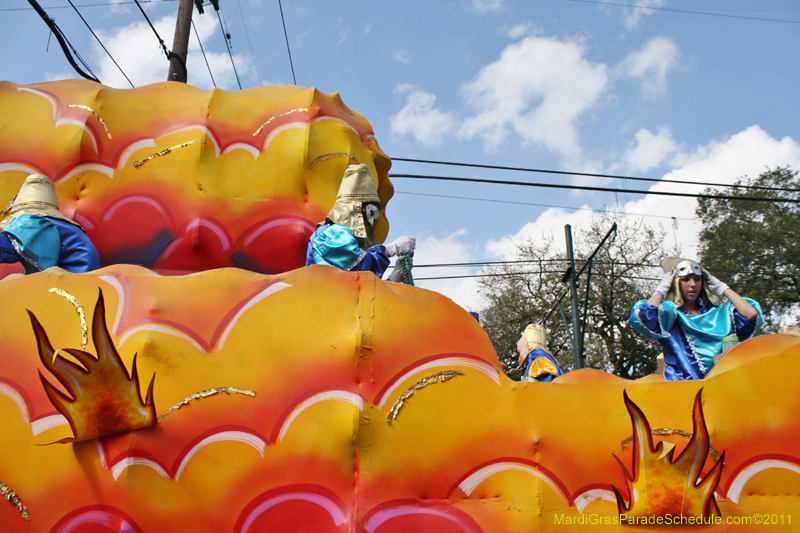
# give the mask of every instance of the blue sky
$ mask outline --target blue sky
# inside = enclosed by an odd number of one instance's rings
[[[407,0],[385,1],[352,0],[282,1],[297,84],[340,94],[346,105],[368,118],[385,153],[394,157],[723,183],[785,164],[800,169],[800,45],[800,3],[796,0],[622,0],[615,2],[568,0],[531,1]],[[395,179],[396,196],[387,206],[392,238],[410,234],[418,238],[417,264],[483,261],[512,257],[513,242],[550,233],[560,245],[567,222],[577,231],[590,223],[593,208],[612,207],[668,229],[668,245],[677,241],[684,255],[693,256],[698,228],[692,199],[505,186]],[[242,87],[294,83],[277,0],[220,0],[221,16],[231,37],[232,53]],[[135,86],[166,80],[168,65],[150,28],[133,0],[72,0],[80,12]],[[53,38],[48,45],[48,28],[24,0],[4,0],[0,5],[0,39],[6,52],[0,65],[0,78],[22,84],[77,77]],[[66,0],[38,0],[105,85],[122,88],[130,86]],[[531,174],[395,162],[391,172],[620,187],[619,180]],[[239,88],[215,11],[207,4],[204,15],[194,14],[195,25],[218,88]],[[480,308],[474,278],[420,282],[474,311]],[[178,1],[140,2],[169,49],[172,45]],[[214,87],[193,32],[188,63],[189,83],[208,90]],[[417,277],[472,274],[479,268],[418,269]],[[656,189],[699,193],[699,187],[660,183]],[[645,189],[649,185],[627,181],[627,188]],[[679,220],[674,237],[671,216]]]

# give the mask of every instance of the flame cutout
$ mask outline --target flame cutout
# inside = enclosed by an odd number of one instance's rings
[[[153,396],[153,387],[155,376],[151,379],[144,402],[142,403],[135,354],[132,363],[132,371],[129,375],[109,335],[106,324],[103,295],[100,291],[94,313],[92,328],[92,337],[98,356],[80,350],[65,348],[58,351],[67,353],[78,361],[80,365],[56,355],[42,326],[32,312],[28,311],[37,341],[40,359],[44,365],[68,391],[69,397],[53,386],[39,371],[41,381],[52,404],[68,420],[74,436],[57,442],[82,441],[127,432],[155,424],[157,420]]]
[[[690,516],[701,516],[705,518],[721,516],[714,494],[719,482],[724,458],[724,452],[704,478],[699,479],[710,448],[710,442],[702,410],[701,389],[696,395],[693,410],[693,435],[683,452],[673,461],[674,448],[661,440],[654,448],[650,425],[642,411],[624,394],[624,400],[632,421],[634,431],[631,475],[616,455],[625,475],[630,499],[627,503],[618,489],[612,485],[617,501],[619,514],[627,517]]]

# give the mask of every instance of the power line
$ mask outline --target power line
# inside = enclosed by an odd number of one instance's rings
[[[422,193],[416,193],[394,190],[395,194],[402,194],[420,196],[468,200],[517,205],[524,205],[540,207],[557,208],[576,210],[586,210],[594,212],[605,212],[609,210],[586,207],[562,206],[558,205],[511,201],[491,199],[468,197]],[[624,213],[624,215],[673,219],[689,221],[694,221],[694,218],[678,217],[673,217],[665,215],[646,214],[636,213]]]
[[[100,40],[91,27],[78,10],[73,3],[72,0],[68,0],[68,1],[78,15],[103,49],[128,82],[132,88],[135,88],[134,84],[131,81],[121,68],[113,57]]]
[[[135,3],[135,0],[121,0],[123,1],[89,4],[81,4],[77,7],[105,7]],[[180,1],[178,0],[139,0],[143,3],[162,3]],[[23,11],[33,9],[31,8],[0,8],[0,12],[11,11]],[[49,6],[48,9],[69,9],[69,6]]]
[[[257,62],[249,35],[246,22],[243,13],[240,0],[237,0],[238,5],[239,9],[241,15],[246,36],[253,60],[259,82],[259,86],[263,86],[263,84],[258,67]]]
[[[286,31],[286,26],[282,8],[281,0],[278,0],[281,17],[286,41],[288,55],[289,57],[291,69],[293,77],[293,81],[294,85],[297,85],[294,68],[293,67],[293,63],[290,50],[287,29]]]
[[[429,160],[410,159],[393,157],[392,161],[398,161],[431,164],[500,170],[505,170],[551,174],[606,178],[639,181],[696,185],[708,187],[723,187],[762,190],[792,192],[800,192],[800,189],[784,188],[777,188],[749,185],[738,185],[715,183],[648,178],[591,173],[538,169],[520,167],[516,167],[450,162]]]
[[[70,65],[84,78],[101,83],[94,74],[89,66],[83,59],[72,44],[68,40],[56,23],[41,7],[35,0],[28,0],[29,3],[50,29],[55,36]],[[70,49],[82,64],[89,72],[88,74],[79,67],[73,58]]]
[[[597,0],[568,0],[570,1],[583,4],[638,9],[647,9],[655,11],[664,11],[685,14],[712,16],[759,21],[800,24],[800,21],[780,19],[775,19],[718,13],[706,11],[695,11],[649,6],[638,6],[634,5],[602,2]],[[547,5],[564,6],[566,4],[559,2],[548,2],[516,0],[468,0],[471,2],[493,4],[543,5]],[[794,13],[794,10],[757,10],[741,10],[744,11],[773,11]],[[440,1],[462,3],[466,0],[427,0],[430,1]]]
[[[213,84],[215,88],[217,87],[209,64],[201,41],[195,25],[193,19],[191,22],[196,37],[200,46],[201,52],[203,56],[208,69],[209,74],[212,80],[212,84]]]
[[[719,200],[731,200],[754,201],[777,203],[800,203],[800,199],[765,198],[742,196],[718,195],[657,191],[630,190],[607,187],[602,187],[523,182],[504,180],[494,180],[473,178],[451,177],[407,174],[389,174],[389,178],[402,178],[479,183],[488,184],[511,185],[561,189],[582,190],[600,192],[608,192],[634,194],[714,199]]]
[[[620,4],[594,0],[568,0],[573,2],[598,5],[620,7],[658,11],[672,12],[676,13],[711,16],[739,19],[774,22],[800,24],[800,21],[795,21],[779,19],[773,19],[739,15],[732,15],[720,13],[714,13],[699,11],[694,11],[652,6],[640,6],[624,4]]]
[[[226,30],[223,24],[222,19],[220,15],[220,10],[216,11],[218,18],[220,27],[222,31],[223,35],[229,55],[232,64],[239,89],[243,89],[239,78],[234,59],[232,53],[230,41],[230,34]]]
[[[176,59],[178,64],[182,67],[183,71],[182,81],[185,83],[187,79],[187,72],[184,60],[178,55],[168,49],[153,25],[149,18],[140,4],[139,0],[133,0],[139,8],[146,21],[147,21],[158,40],[170,64],[172,59]]]

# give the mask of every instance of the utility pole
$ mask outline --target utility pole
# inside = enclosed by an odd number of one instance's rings
[[[188,43],[192,20],[193,0],[180,0],[173,43],[172,52],[170,56],[170,67],[167,81],[177,81],[185,83],[187,79],[186,64],[186,60],[188,52]]]
[[[575,369],[579,369],[583,368],[582,346],[583,336],[583,330],[580,320],[575,268],[571,227],[570,225],[566,225],[565,230],[568,265],[568,270],[564,277],[564,281],[568,284],[568,289],[570,293],[572,322],[572,345],[575,358]]]

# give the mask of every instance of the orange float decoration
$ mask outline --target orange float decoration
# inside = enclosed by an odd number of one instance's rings
[[[786,335],[762,336],[736,346],[703,381],[667,382],[655,375],[631,382],[596,370],[577,370],[548,383],[516,383],[504,376],[488,338],[475,320],[446,297],[421,289],[379,280],[371,273],[346,273],[324,266],[298,268],[303,237],[332,205],[342,171],[353,158],[373,169],[385,204],[391,195],[387,159],[376,146],[367,123],[332,97],[295,87],[212,94],[174,83],[114,92],[89,82],[64,82],[23,87],[2,83],[0,156],[1,200],[7,203],[29,171],[53,175],[64,210],[93,232],[106,267],[87,274],[42,273],[0,281],[0,492],[0,531],[65,533],[182,531],[250,533],[272,531],[390,533],[402,531],[491,532],[589,530],[630,531],[634,524],[671,525],[671,529],[697,531],[697,522],[719,531],[795,531],[800,521],[800,387],[800,339]],[[278,124],[256,145],[243,140],[271,117],[275,123],[303,113],[302,120]],[[105,138],[96,115],[68,105],[73,100],[93,109],[104,120],[114,139]],[[163,152],[199,132],[204,141]],[[281,248],[276,260],[253,243]],[[219,268],[221,259],[252,268]],[[228,104],[228,123],[214,114]]]

